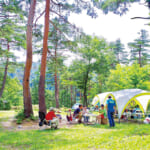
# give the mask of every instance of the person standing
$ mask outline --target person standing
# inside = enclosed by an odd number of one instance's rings
[[[114,99],[113,101],[111,96],[108,96],[108,98],[106,102],[106,106],[107,114],[109,122],[110,127],[114,127],[115,126],[114,117],[115,116],[113,116],[115,111],[116,105]]]

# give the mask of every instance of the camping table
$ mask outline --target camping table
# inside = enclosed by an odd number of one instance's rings
[[[89,121],[92,122],[96,122],[96,116],[98,115],[94,114],[88,113],[83,116],[88,116],[89,117]]]

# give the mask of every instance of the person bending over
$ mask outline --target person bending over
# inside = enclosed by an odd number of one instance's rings
[[[79,123],[83,122],[81,121],[82,117],[82,112],[81,112],[83,108],[83,107],[80,103],[79,108],[77,108],[74,112],[73,116],[74,118],[78,118],[78,123]]]

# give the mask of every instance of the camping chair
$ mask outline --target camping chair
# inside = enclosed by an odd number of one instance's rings
[[[43,124],[50,126],[51,126],[51,128],[57,129],[58,127],[58,119],[56,118],[50,121],[50,123],[47,122],[45,118],[45,113],[43,112],[39,112],[39,120],[40,118],[39,126],[43,126]]]

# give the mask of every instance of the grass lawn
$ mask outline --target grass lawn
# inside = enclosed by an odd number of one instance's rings
[[[8,111],[0,111],[0,118],[13,117],[15,117],[13,116],[17,113],[13,110],[9,110],[11,111],[6,110]]]
[[[70,128],[65,127],[60,129],[54,130],[49,129],[41,130],[19,131],[7,131],[2,129],[2,126],[0,129],[0,150],[16,149],[25,150],[48,150],[46,149],[53,150],[88,150],[86,149],[93,150],[98,150],[96,149],[105,150],[120,150],[118,149],[125,150],[149,150],[150,148],[150,125],[138,124],[132,124],[123,123],[119,124],[117,123],[115,128],[110,128],[106,125],[104,126],[96,125],[90,126],[88,125],[86,126],[82,124],[78,125],[71,126]]]

